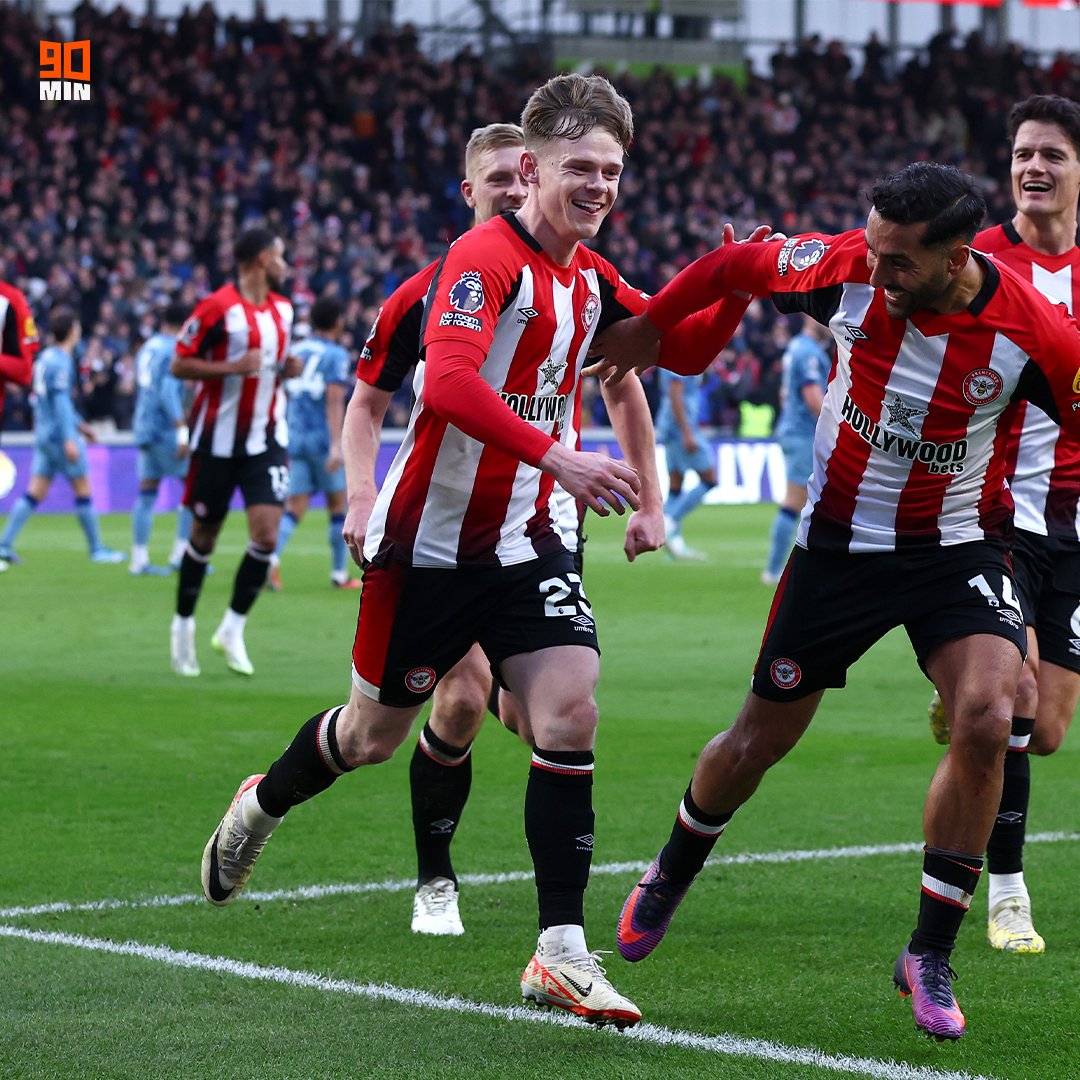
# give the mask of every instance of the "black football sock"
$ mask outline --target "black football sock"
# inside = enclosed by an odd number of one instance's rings
[[[1013,717],[1009,746],[1005,756],[1002,796],[998,813],[987,848],[987,868],[991,874],[1009,874],[1023,872],[1023,855],[1030,790],[1030,763],[1028,748],[1035,721],[1031,718]]]
[[[257,596],[265,584],[269,571],[273,551],[259,548],[250,542],[235,575],[230,609],[241,615],[246,615],[254,603]]]
[[[200,595],[210,558],[210,552],[200,550],[189,540],[180,564],[178,576],[176,614],[186,618],[192,616]]]
[[[969,907],[983,867],[982,856],[947,851],[925,846],[919,917],[909,948],[914,955],[929,951],[950,953],[955,946],[957,933]]]
[[[450,857],[450,846],[470,791],[472,774],[471,743],[464,747],[453,747],[436,736],[426,723],[418,739],[410,764],[410,781],[413,823],[418,862],[418,886],[438,877],[448,878],[457,884]]]
[[[593,848],[594,815],[592,806],[593,756],[592,751],[550,751],[536,748],[533,753],[525,799],[525,831],[533,862],[539,907],[539,926],[541,931],[553,926],[568,924],[584,926],[583,899],[588,880]]]
[[[355,768],[346,764],[339,751],[335,731],[337,719],[344,705],[316,715],[305,723],[280,758],[275,761],[256,788],[257,799],[265,813],[273,817],[282,817],[288,810],[325,790],[342,774]]]
[[[701,869],[734,812],[718,815],[709,815],[696,806],[691,796],[691,789],[689,785],[680,806],[671,835],[660,856],[660,868],[665,877],[677,883],[691,882]]]

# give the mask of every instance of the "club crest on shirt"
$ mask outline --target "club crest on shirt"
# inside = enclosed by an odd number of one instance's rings
[[[821,260],[827,250],[827,245],[821,240],[816,238],[802,239],[796,237],[785,241],[780,250],[777,263],[778,272],[782,275],[786,274],[789,268],[801,272],[811,267]]]
[[[1003,380],[997,372],[989,368],[980,368],[972,371],[965,378],[963,384],[963,394],[965,399],[974,406],[978,407],[988,404],[998,398],[1003,388]]]
[[[797,663],[787,658],[777,658],[769,667],[770,676],[775,685],[783,689],[791,689],[798,685],[802,677],[801,669]]]
[[[433,685],[437,674],[431,667],[418,667],[409,671],[405,677],[405,683],[409,690],[415,693],[423,693]]]
[[[595,294],[590,294],[584,303],[581,313],[581,320],[584,328],[587,332],[591,327],[594,321],[600,305],[599,297]]]
[[[451,288],[449,294],[450,305],[456,310],[468,314],[473,314],[483,307],[485,298],[480,271],[465,271]]]
[[[1073,379],[1072,389],[1075,394],[1080,394],[1080,371],[1079,369]]]

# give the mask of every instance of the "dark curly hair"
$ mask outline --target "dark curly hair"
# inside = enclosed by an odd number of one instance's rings
[[[973,239],[981,224],[987,208],[986,200],[973,178],[954,167],[931,162],[915,162],[898,172],[876,182],[870,192],[871,204],[883,218],[895,224],[927,223],[920,241],[925,248],[960,240],[968,243]]]

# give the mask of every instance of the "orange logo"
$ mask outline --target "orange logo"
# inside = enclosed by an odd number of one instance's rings
[[[41,40],[39,44],[40,81],[40,101],[90,101],[90,40],[72,42],[58,42]]]

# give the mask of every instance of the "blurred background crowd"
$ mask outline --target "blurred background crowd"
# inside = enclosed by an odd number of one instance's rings
[[[24,289],[44,331],[51,307],[70,304],[81,315],[80,392],[84,415],[104,430],[130,427],[134,390],[133,356],[168,301],[179,298],[189,307],[233,275],[232,242],[243,227],[266,222],[285,238],[300,322],[314,297],[332,292],[345,302],[349,343],[358,348],[385,296],[471,224],[459,191],[464,146],[473,127],[517,118],[530,91],[551,73],[537,60],[500,71],[467,48],[448,60],[429,59],[411,28],[382,29],[365,40],[324,34],[313,25],[220,17],[208,6],[184,12],[174,25],[83,4],[74,11],[74,36],[0,3],[0,277]],[[646,76],[611,75],[634,108],[638,128],[616,205],[595,244],[633,284],[652,292],[684,265],[716,245],[729,219],[741,236],[761,222],[784,232],[843,230],[863,224],[868,182],[909,162],[927,158],[958,165],[984,181],[995,222],[1010,215],[1005,117],[1012,102],[1037,91],[1080,97],[1080,70],[1064,53],[1043,66],[1017,46],[988,47],[976,33],[962,40],[943,33],[897,66],[873,36],[855,56],[816,36],[773,54],[767,74],[748,70],[702,84],[658,69]],[[709,424],[737,431],[740,402],[775,403],[781,355],[793,330],[768,304],[754,303],[740,332],[708,372]],[[93,41],[92,101],[79,103],[39,102],[39,38]],[[31,419],[26,394],[11,388],[4,427],[27,428]],[[403,423],[409,401],[395,400],[387,424]],[[598,395],[589,404],[594,425],[606,422]]]

